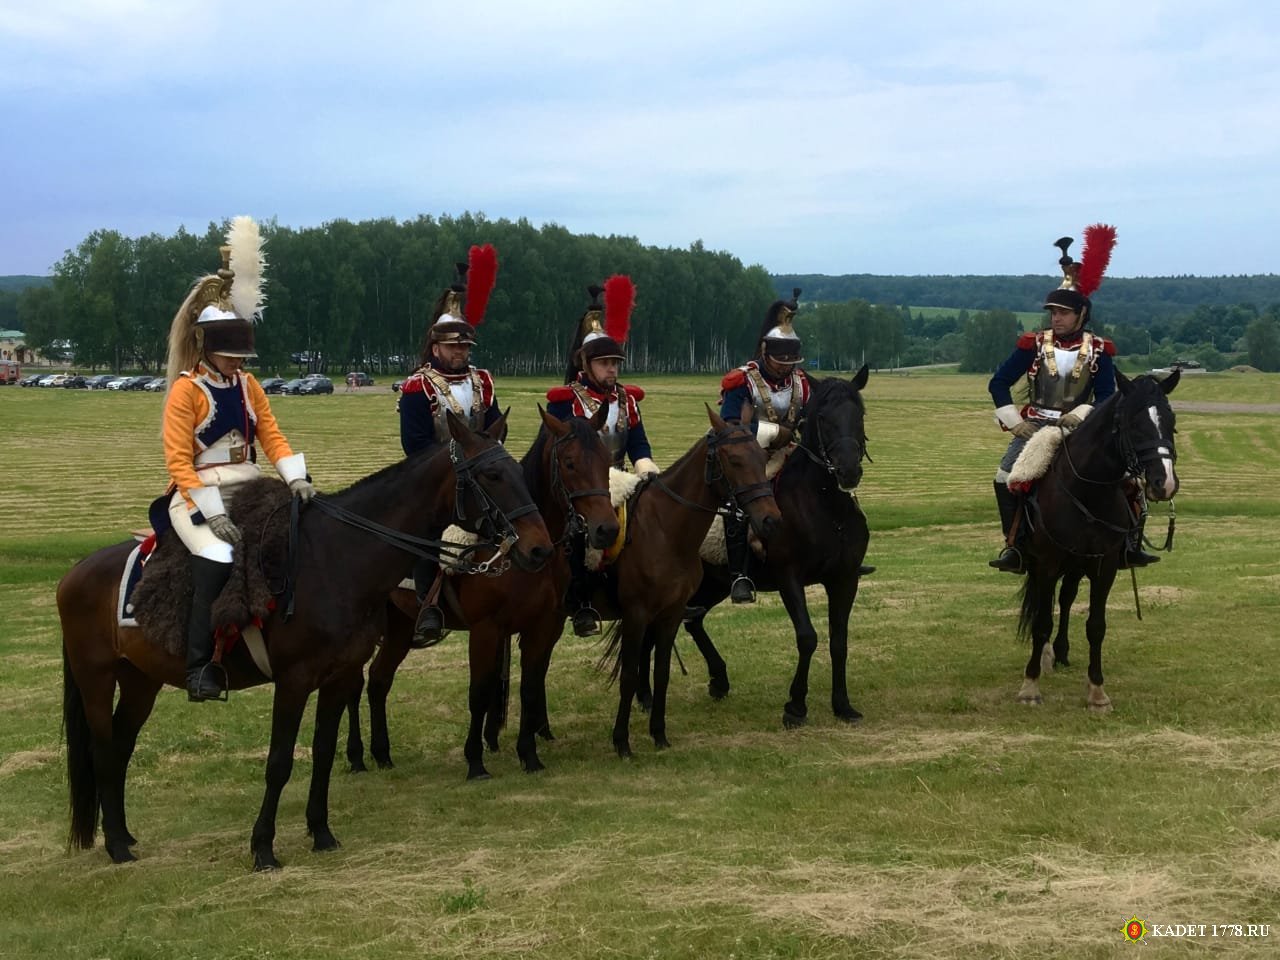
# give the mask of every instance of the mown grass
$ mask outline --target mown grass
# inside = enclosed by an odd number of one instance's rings
[[[345,845],[334,855],[312,855],[302,822],[310,755],[306,727],[279,818],[280,875],[250,874],[247,837],[261,797],[271,689],[239,692],[228,706],[189,705],[176,690],[163,694],[140,742],[130,779],[131,826],[140,839],[138,863],[114,868],[100,849],[68,854],[59,724],[60,654],[53,585],[75,559],[145,522],[145,505],[165,485],[158,447],[158,396],[0,390],[0,510],[5,534],[0,546],[0,954],[18,957],[584,957],[1107,957],[1125,954],[1121,925],[1134,913],[1150,922],[1280,922],[1280,703],[1274,695],[1280,502],[1274,483],[1280,416],[1258,413],[1179,413],[1179,532],[1175,552],[1140,577],[1144,619],[1137,622],[1127,579],[1112,593],[1105,665],[1115,713],[1099,719],[1083,711],[1083,624],[1069,671],[1044,679],[1045,706],[1029,710],[1012,702],[1027,652],[1013,640],[1017,582],[984,567],[998,540],[989,482],[1002,448],[980,377],[873,375],[867,393],[872,457],[859,496],[874,528],[870,557],[880,570],[864,582],[852,619],[851,690],[865,722],[848,729],[829,714],[829,669],[821,651],[811,675],[810,726],[787,733],[779,719],[795,657],[791,628],[776,597],[707,619],[729,663],[734,690],[724,702],[710,702],[696,650],[680,644],[690,675],[675,677],[668,717],[673,750],[654,752],[637,720],[634,761],[618,762],[608,741],[617,696],[595,669],[599,647],[566,635],[549,677],[555,742],[541,748],[548,770],[534,778],[519,772],[507,733],[487,783],[464,782],[466,651],[458,639],[409,658],[391,695],[395,770],[334,778],[331,823]],[[392,395],[281,398],[274,409],[323,490],[334,490],[396,458],[399,443]],[[661,463],[671,461],[706,427],[702,403],[716,398],[713,378],[653,378],[644,414]],[[1185,378],[1175,401],[1268,403],[1280,400],[1280,377],[1222,375]],[[513,408],[511,448],[521,450],[531,438],[540,383],[508,380],[500,391]],[[1268,952],[1279,930],[1267,940],[1155,941],[1167,954]]]

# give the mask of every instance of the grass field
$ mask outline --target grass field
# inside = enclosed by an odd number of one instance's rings
[[[1268,938],[1147,939],[1164,956],[1275,956],[1280,937],[1280,707],[1273,664],[1280,649],[1280,496],[1275,481],[1280,445],[1280,376],[1213,374],[1185,378],[1178,389],[1178,539],[1174,553],[1140,575],[1144,620],[1137,622],[1127,578],[1113,591],[1104,665],[1115,712],[1102,718],[1085,714],[1082,618],[1071,669],[1043,680],[1044,706],[1030,709],[1013,702],[1027,651],[1014,640],[1018,581],[986,568],[1000,535],[989,483],[1003,447],[980,376],[873,374],[866,393],[871,457],[859,496],[872,525],[871,563],[851,620],[850,690],[864,723],[846,728],[825,707],[830,677],[821,648],[812,673],[809,727],[785,732],[779,720],[795,658],[791,627],[776,597],[708,617],[735,684],[728,700],[711,702],[693,645],[680,644],[689,675],[673,677],[667,724],[674,748],[656,753],[639,720],[633,727],[634,760],[619,762],[608,741],[617,694],[594,669],[600,648],[566,635],[549,676],[554,742],[541,747],[544,774],[520,773],[509,731],[484,783],[464,782],[466,656],[459,638],[409,657],[390,698],[395,770],[334,777],[330,820],[343,848],[313,855],[302,818],[310,767],[308,722],[281,806],[276,849],[287,869],[271,876],[250,873],[249,832],[261,798],[271,688],[236,693],[228,705],[189,705],[177,690],[162,694],[130,769],[130,825],[140,839],[138,863],[112,867],[102,849],[67,853],[55,582],[76,559],[145,522],[145,506],[165,485],[158,439],[160,396],[0,389],[0,956],[97,958],[535,957],[540,958],[1110,957],[1135,955],[1121,928],[1133,914],[1150,924],[1270,924]],[[276,398],[274,410],[322,490],[335,490],[398,457],[393,395]],[[714,378],[646,379],[645,419],[660,463],[671,462],[703,429]],[[542,383],[509,380],[499,390],[513,408],[511,449],[528,446]],[[1197,402],[1253,405],[1231,413],[1195,413]],[[826,606],[813,596],[821,634]]]

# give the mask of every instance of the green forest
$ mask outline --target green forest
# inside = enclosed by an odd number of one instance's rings
[[[796,320],[809,366],[825,369],[883,368],[953,362],[966,371],[992,370],[1008,352],[1025,316],[1035,317],[1053,276],[770,276],[764,268],[694,242],[688,249],[648,247],[632,237],[575,235],[560,227],[467,214],[455,217],[337,221],[306,229],[263,223],[267,254],[267,308],[257,336],[262,370],[405,372],[417,364],[432,305],[473,243],[493,243],[501,266],[473,360],[502,374],[558,372],[588,298],[586,288],[614,273],[630,274],[637,286],[627,368],[640,372],[719,371],[741,363],[751,352],[769,302],[800,286],[802,309]],[[0,328],[23,331],[27,347],[56,362],[87,370],[158,369],[163,366],[169,323],[194,278],[217,268],[226,225],[211,223],[205,232],[131,238],[109,228],[93,232],[53,266],[52,277],[0,277]],[[1150,367],[1193,358],[1211,370],[1245,362],[1264,370],[1280,370],[1280,276],[1108,279],[1095,297],[1095,329],[1115,339],[1119,353]]]

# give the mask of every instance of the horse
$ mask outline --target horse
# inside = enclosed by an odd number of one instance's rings
[[[658,750],[671,746],[666,733],[665,704],[674,639],[683,618],[686,604],[702,576],[698,551],[719,508],[728,500],[747,513],[757,534],[769,542],[781,520],[770,482],[765,477],[766,456],[750,429],[750,413],[742,422],[726,421],[707,407],[712,429],[672,466],[641,485],[628,502],[628,542],[608,572],[606,590],[598,591],[595,605],[605,619],[619,621],[611,626],[608,655],[616,654],[615,671],[619,681],[619,705],[612,734],[613,744],[620,758],[632,756],[629,738],[630,709],[645,672],[647,647],[654,649],[653,699],[648,730]]]
[[[339,846],[328,824],[328,788],[341,712],[380,632],[386,596],[406,573],[406,549],[419,552],[420,537],[458,521],[514,545],[509,554],[519,566],[537,570],[553,553],[549,533],[529,497],[518,467],[497,441],[506,425],[505,413],[482,435],[449,414],[450,445],[436,454],[415,456],[375,473],[335,496],[315,496],[298,518],[295,578],[296,610],[290,618],[277,608],[263,626],[275,686],[264,798],[250,838],[255,871],[280,868],[273,849],[279,796],[290,777],[302,714],[312,691],[319,689],[313,744],[313,768],[305,819],[317,852]],[[57,585],[57,603],[62,627],[63,705],[70,806],[70,844],[83,850],[93,846],[100,809],[106,852],[116,864],[136,859],[131,849],[137,842],[126,825],[125,779],[136,741],[163,684],[185,688],[185,663],[144,636],[140,629],[118,626],[117,603],[123,568],[134,543],[126,542],[98,550],[72,568]],[[225,660],[230,688],[238,689],[266,682],[239,644]],[[117,687],[120,702],[111,710]]]
[[[448,576],[440,599],[449,628],[469,631],[470,694],[471,723],[464,750],[470,780],[490,777],[484,766],[482,737],[494,751],[506,708],[505,670],[511,635],[520,634],[521,672],[521,719],[516,751],[523,769],[530,773],[545,769],[537,753],[536,734],[551,738],[547,721],[545,682],[552,651],[561,633],[566,615],[563,602],[569,579],[566,542],[571,535],[584,535],[591,546],[601,550],[614,543],[619,533],[618,519],[609,499],[609,452],[599,434],[610,410],[603,404],[591,419],[575,418],[562,422],[539,408],[544,424],[521,464],[524,480],[557,546],[561,546],[546,567],[534,574],[514,567],[498,577]],[[413,623],[419,604],[414,590],[393,590],[383,642],[368,669],[371,752],[380,769],[392,767],[387,720],[387,699],[397,670],[409,652]],[[347,757],[354,771],[364,769],[359,723],[359,689],[350,703]]]
[[[853,724],[863,716],[850,702],[846,674],[849,620],[859,585],[859,571],[869,543],[868,523],[852,493],[862,480],[862,459],[868,459],[863,391],[869,376],[865,364],[851,379],[810,377],[812,392],[799,421],[800,440],[775,477],[774,490],[782,518],[762,560],[751,551],[748,572],[759,590],[779,592],[795,631],[798,662],[782,717],[786,728],[806,723],[809,667],[817,646],[817,634],[805,600],[805,586],[822,584],[828,599],[829,646],[832,668],[832,709],[837,718]],[[708,665],[708,692],[715,700],[725,697],[730,689],[726,665],[703,624],[708,611],[728,597],[732,578],[726,566],[703,562],[701,583],[689,601],[689,614],[684,625]]]
[[[1025,704],[1041,704],[1039,678],[1053,625],[1054,594],[1060,580],[1065,582],[1061,602],[1064,620],[1080,578],[1089,577],[1089,611],[1086,623],[1089,655],[1086,707],[1092,712],[1109,712],[1112,704],[1103,687],[1101,650],[1106,631],[1106,603],[1135,521],[1124,487],[1130,477],[1142,477],[1150,500],[1167,501],[1175,497],[1179,484],[1175,471],[1175,417],[1167,398],[1179,382],[1179,371],[1159,381],[1145,374],[1132,380],[1117,372],[1117,391],[1094,409],[1063,442],[1059,452],[1024,504],[1024,521],[1030,529],[1023,548],[1026,570],[1018,626],[1018,637],[1032,636],[1032,650],[1016,700]],[[1066,660],[1066,631],[1060,630],[1054,649]]]

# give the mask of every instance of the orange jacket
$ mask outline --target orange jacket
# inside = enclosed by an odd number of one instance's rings
[[[202,363],[194,373],[186,372],[171,385],[166,402],[163,420],[163,437],[166,465],[173,486],[181,491],[191,510],[195,506],[188,492],[202,486],[194,460],[201,451],[196,440],[197,427],[210,415],[209,401],[195,381],[197,377],[208,375],[209,371]],[[255,440],[272,464],[294,454],[272,414],[267,396],[253,375],[242,371],[239,376],[245,381],[247,397],[255,422]]]

